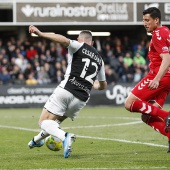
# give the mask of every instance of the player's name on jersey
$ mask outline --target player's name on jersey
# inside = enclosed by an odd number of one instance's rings
[[[82,49],[82,53],[83,53],[89,56],[94,59],[94,60],[98,62],[99,65],[102,65],[102,61],[100,57],[99,59],[99,56],[94,53],[93,52],[88,50],[84,48]]]

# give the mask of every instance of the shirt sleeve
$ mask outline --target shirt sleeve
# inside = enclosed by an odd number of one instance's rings
[[[79,41],[74,40],[70,40],[70,43],[68,47],[67,46],[68,50],[72,53],[76,53],[74,52],[78,51],[78,49],[84,44],[82,43],[77,42]]]
[[[106,81],[105,70],[104,63],[102,59],[102,65],[100,71],[98,73],[97,77],[98,81]]]
[[[166,30],[164,29],[159,32],[155,32],[152,38],[152,42],[156,50],[159,54],[162,54],[169,53],[169,46],[167,42],[167,38],[169,37],[169,32]]]

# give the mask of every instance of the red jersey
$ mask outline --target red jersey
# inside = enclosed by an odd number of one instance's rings
[[[162,61],[162,57],[161,59],[160,54],[170,53],[169,49],[170,45],[170,31],[167,27],[163,26],[162,26],[153,31],[152,36],[152,37],[149,48],[148,57],[150,61],[149,67],[151,71],[152,74],[157,74],[159,70]],[[166,76],[170,76],[170,67],[165,75]]]

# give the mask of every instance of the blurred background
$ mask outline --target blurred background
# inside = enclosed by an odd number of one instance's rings
[[[169,0],[159,1],[154,2],[151,0],[146,2],[141,0],[131,0],[121,1],[107,0],[103,1],[99,0],[83,0],[80,2],[76,0],[67,1],[51,0],[34,0],[0,0],[0,95],[0,108],[40,107],[42,107],[49,96],[57,85],[63,79],[67,64],[67,49],[59,44],[54,42],[30,35],[28,31],[29,25],[36,25],[41,31],[45,32],[61,34],[71,39],[76,39],[80,30],[91,30],[93,34],[94,48],[95,46],[105,62],[105,68],[108,87],[105,91],[98,92],[93,90],[88,105],[94,106],[99,105],[122,105],[129,92],[134,86],[138,82],[148,73],[148,61],[147,56],[148,48],[151,36],[146,34],[142,20],[142,14],[143,10],[149,7],[154,6],[160,9],[162,14],[162,24],[170,28],[170,4]],[[168,97],[167,103],[170,101]]]

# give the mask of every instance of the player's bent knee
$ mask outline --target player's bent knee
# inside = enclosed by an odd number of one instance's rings
[[[131,103],[127,100],[125,100],[124,106],[126,110],[130,111],[130,109]]]

